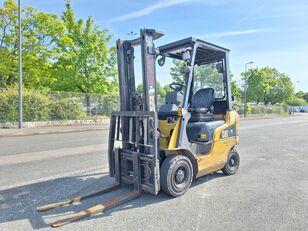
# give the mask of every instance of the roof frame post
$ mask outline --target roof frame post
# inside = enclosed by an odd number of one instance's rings
[[[231,83],[231,75],[229,65],[229,52],[227,51],[226,50],[224,59],[225,61],[225,76],[226,82],[227,98],[228,110],[232,110],[232,100]]]

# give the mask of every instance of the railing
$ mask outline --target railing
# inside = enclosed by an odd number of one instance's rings
[[[35,90],[25,89],[23,92],[23,118],[25,122],[40,121],[69,120],[94,120],[100,118],[105,118],[110,117],[111,113],[119,109],[119,96],[94,94],[90,93],[63,92]],[[13,88],[8,89],[0,89],[0,123],[7,122],[14,122],[18,121],[18,94],[17,89]]]
[[[248,103],[247,106],[247,112],[248,116],[251,115],[269,115],[282,114],[286,114],[289,112],[289,108],[288,106],[284,104],[270,105],[271,104],[266,105],[261,103],[257,104],[253,103]],[[233,105],[234,109],[241,115],[245,114],[244,113],[244,104],[242,103],[238,103],[234,102]]]

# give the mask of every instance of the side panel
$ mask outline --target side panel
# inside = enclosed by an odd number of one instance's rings
[[[176,121],[172,122],[168,122],[167,120],[160,120],[159,123],[159,128],[162,136],[161,136],[159,140],[160,148],[160,149],[164,149],[168,148],[169,143],[171,138],[171,132],[172,134],[176,124]]]
[[[232,148],[239,143],[238,132],[238,114],[234,111],[228,111],[226,115],[226,124],[219,127],[214,131],[213,142],[212,147],[210,151],[207,155],[196,155],[198,166],[198,172],[197,177],[213,172],[217,171],[223,168],[226,162],[228,154],[231,148]]]

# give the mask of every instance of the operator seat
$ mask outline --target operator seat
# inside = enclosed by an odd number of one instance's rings
[[[214,109],[212,105],[215,99],[215,92],[213,88],[204,88],[197,91],[192,97],[191,102],[191,106],[188,111],[192,114],[187,126],[186,130],[188,138],[190,142],[207,142],[212,141],[213,137],[214,130],[218,127],[224,124],[226,122],[223,120],[215,120],[213,115]]]
[[[215,99],[215,93],[213,88],[202,88],[197,91],[192,97],[191,102],[191,106],[188,110],[191,114],[190,122],[204,122],[213,120],[213,107],[212,105]]]
[[[171,117],[178,118],[178,114],[177,111],[180,104],[182,102],[183,96],[180,92],[176,91],[172,91],[174,92],[168,92],[165,97],[165,104],[161,105],[158,111],[158,119],[161,120],[167,120],[168,117]]]

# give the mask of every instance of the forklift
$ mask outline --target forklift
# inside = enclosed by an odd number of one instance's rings
[[[110,192],[124,185],[130,185],[132,190],[94,206],[80,212],[74,213],[65,218],[52,223],[51,227],[58,227],[139,197],[143,191],[156,195],[161,190],[175,198],[186,193],[190,187],[193,179],[221,170],[224,174],[229,175],[235,174],[239,167],[240,159],[235,147],[239,142],[239,117],[237,113],[232,107],[232,100],[229,61],[229,50],[219,46],[191,37],[161,46],[155,48],[154,41],[162,37],[163,33],[153,29],[141,29],[139,38],[128,40],[117,40],[117,51],[120,101],[120,111],[112,113],[110,120],[108,156],[109,166],[109,175],[114,178],[114,182],[95,191],[39,207],[40,212],[61,206],[71,204],[98,195]],[[183,79],[169,84],[171,90],[166,94],[164,103],[158,107],[156,71],[156,61],[160,67],[164,66],[166,59],[180,60],[182,64],[181,72]],[[143,93],[139,94],[136,90],[135,82],[134,61],[135,57],[134,50],[135,46],[140,46],[141,50]],[[212,78],[207,78],[207,72]]]

